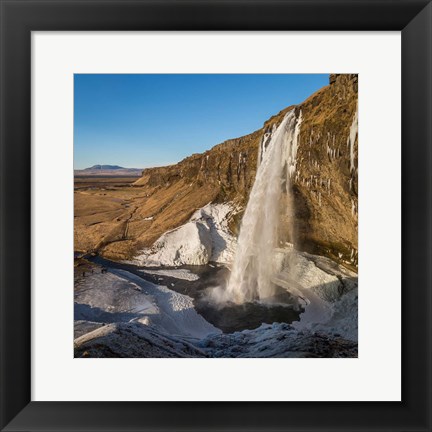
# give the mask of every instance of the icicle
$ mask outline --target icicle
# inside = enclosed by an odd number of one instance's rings
[[[354,148],[355,142],[358,132],[358,111],[356,110],[351,127],[350,128],[350,132],[347,141],[347,148],[349,145],[350,151],[350,172],[355,172],[354,157]]]
[[[357,216],[356,215],[356,205],[354,200],[351,200],[352,204],[352,207],[351,212],[353,217]]]

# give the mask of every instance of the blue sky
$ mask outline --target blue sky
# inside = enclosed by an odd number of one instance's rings
[[[89,74],[74,74],[74,168],[81,169],[97,164],[114,164],[126,167],[142,168],[175,163],[192,154],[202,152],[227,139],[242,136],[260,128],[267,119],[289,105],[300,103],[314,92],[328,83],[328,75],[308,74],[301,75],[287,74],[234,75],[230,74],[205,75]]]

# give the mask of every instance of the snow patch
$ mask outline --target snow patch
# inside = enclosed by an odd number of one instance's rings
[[[195,338],[202,338],[208,335],[220,333],[220,330],[209,323],[195,311],[192,298],[173,291],[164,286],[160,286],[146,281],[127,271],[112,268],[109,273],[101,274],[95,274],[83,279],[75,289],[75,320],[96,322],[108,324],[113,323],[122,323],[137,322],[151,327],[167,334]]]
[[[350,127],[350,132],[347,141],[347,146],[349,146],[350,150],[350,172],[353,173],[355,172],[354,156],[354,146],[355,142],[358,132],[358,111],[356,110],[353,120],[353,121]]]
[[[199,276],[186,269],[170,269],[156,270],[150,269],[152,270],[139,270],[143,273],[153,275],[157,275],[170,277],[183,280],[191,281],[195,281],[199,279]]]
[[[121,323],[109,324],[98,328],[75,339],[74,344],[76,357],[97,357],[95,358],[110,356],[132,358],[137,358],[141,357],[145,358],[194,357],[207,357],[206,353],[192,344],[188,338],[177,336],[173,337],[165,333],[161,332],[141,323],[134,322],[132,323]]]
[[[164,234],[149,248],[142,250],[140,254],[136,256],[134,262],[145,267],[156,266],[204,265],[211,261],[226,263],[231,261],[235,251],[236,241],[229,231],[228,224],[228,216],[233,213],[234,207],[228,202],[227,204],[209,204],[195,212],[187,223],[175,229]]]
[[[357,357],[357,346],[355,342],[321,333],[308,330],[297,330],[291,325],[283,323],[275,323],[271,324],[264,324],[253,330],[246,330],[229,334],[216,335],[210,336],[199,343],[199,347],[204,350],[212,357],[237,357],[254,358],[287,357],[291,358],[312,357]]]
[[[357,274],[339,265],[328,258],[291,250],[280,259],[282,269],[275,282],[284,287],[293,294],[304,300],[305,311],[300,315],[300,321],[291,323],[296,330],[305,329],[339,335],[349,340],[357,341],[358,325],[358,281]]]

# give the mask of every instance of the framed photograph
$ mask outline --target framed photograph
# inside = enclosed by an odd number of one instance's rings
[[[431,431],[431,121],[431,61],[432,7],[429,1],[247,1],[222,2],[121,0],[51,1],[1,0],[1,399],[1,431],[84,430],[142,430]]]

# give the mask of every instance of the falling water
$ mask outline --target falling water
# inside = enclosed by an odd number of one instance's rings
[[[278,229],[280,218],[280,203],[282,196],[282,186],[287,183],[287,194],[290,190],[290,179],[295,172],[298,141],[301,121],[301,112],[298,119],[294,110],[288,112],[279,126],[273,130],[270,138],[267,136],[260,147],[260,156],[261,162],[258,168],[255,180],[242,221],[236,253],[231,274],[225,294],[228,299],[236,303],[242,303],[258,299],[263,300],[271,298],[274,294],[275,288],[271,280],[277,271],[274,250],[278,244]]]

